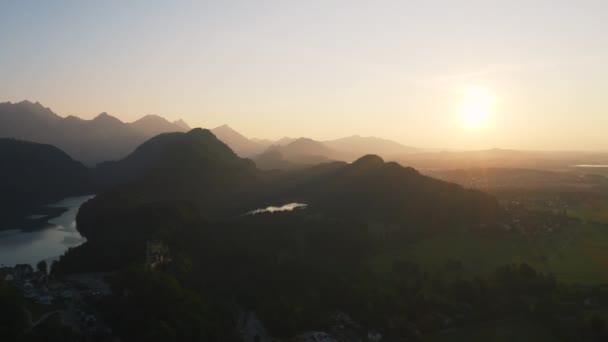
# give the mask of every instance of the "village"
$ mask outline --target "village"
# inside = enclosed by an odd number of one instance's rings
[[[85,336],[112,336],[112,330],[102,322],[99,315],[94,308],[94,304],[102,297],[113,293],[105,279],[110,274],[106,273],[89,273],[72,275],[64,277],[56,277],[49,274],[46,262],[41,260],[35,268],[28,264],[19,264],[12,267],[0,267],[0,278],[15,288],[23,297],[26,303],[25,308],[30,324],[29,330],[33,330],[55,315],[59,316],[64,325]]]

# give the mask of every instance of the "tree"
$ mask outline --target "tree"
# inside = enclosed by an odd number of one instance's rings
[[[21,297],[14,288],[10,287],[4,280],[0,279],[0,339],[3,341],[11,341],[16,339],[28,326],[28,321],[25,310],[23,308],[22,298]]]
[[[591,331],[596,341],[605,341],[608,337],[608,330],[606,320],[602,317],[597,314],[593,314],[588,321]]]
[[[46,261],[45,260],[41,260],[41,261],[37,263],[37,268],[38,272],[40,272],[46,275],[48,274],[48,266]]]

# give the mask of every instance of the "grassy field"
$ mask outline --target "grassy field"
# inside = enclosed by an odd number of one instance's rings
[[[423,342],[458,342],[463,341],[498,342],[509,342],[513,341],[524,342],[560,341],[559,337],[554,335],[550,330],[532,323],[524,318],[512,318],[504,320],[494,321],[453,329],[446,331],[425,336]]]
[[[29,311],[31,315],[32,321],[36,321],[42,317],[46,313],[50,312],[64,309],[65,305],[56,301],[51,305],[45,305],[36,303],[32,300],[26,300],[26,307]]]
[[[566,283],[594,284],[608,283],[608,226],[596,224],[579,224],[555,233],[547,234],[540,237],[530,237],[514,232],[505,232],[487,235],[471,232],[441,234],[418,241],[402,250],[377,256],[368,263],[372,269],[380,274],[389,271],[394,260],[403,260],[417,263],[427,270],[440,272],[448,260],[461,261],[467,274],[474,275],[485,275],[504,264],[525,262],[542,272],[554,274],[559,281]]]
[[[592,203],[582,204],[572,207],[568,210],[568,215],[578,218],[585,222],[592,222],[608,224],[608,200],[599,200]]]

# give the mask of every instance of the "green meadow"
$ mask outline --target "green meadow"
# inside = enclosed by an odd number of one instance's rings
[[[568,284],[593,284],[608,283],[608,226],[599,224],[577,224],[556,232],[533,236],[528,236],[519,232],[504,232],[488,234],[481,234],[477,232],[462,232],[425,237],[400,250],[376,256],[370,260],[369,265],[378,274],[387,273],[395,260],[408,261],[418,264],[428,271],[441,272],[448,261],[460,261],[463,266],[463,273],[470,275],[487,275],[501,265],[512,263],[527,263],[539,271],[553,274],[558,281]]]
[[[495,342],[510,342],[514,341],[521,342],[539,342],[560,341],[559,336],[556,336],[553,332],[546,328],[533,323],[524,317],[519,317],[481,323],[477,323],[473,325],[456,328],[424,336],[423,342],[467,342],[472,341]]]

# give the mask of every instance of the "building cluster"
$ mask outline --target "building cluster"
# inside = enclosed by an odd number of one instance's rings
[[[383,339],[383,335],[377,330],[366,328],[356,322],[347,314],[341,311],[336,311],[330,316],[331,325],[328,332],[320,331],[309,331],[299,335],[291,339],[290,342],[330,342],[353,341],[379,342]]]
[[[19,264],[12,268],[6,267],[2,269],[2,274],[4,274],[4,280],[10,283],[22,293],[24,297],[30,299],[39,304],[49,305],[53,303],[57,294],[61,294],[55,291],[56,284],[49,281],[48,275],[43,270],[35,270],[30,264]]]
[[[107,274],[83,274],[73,275],[60,279],[48,276],[44,270],[38,270],[27,264],[20,264],[13,267],[6,267],[0,268],[0,277],[20,292],[27,302],[50,307],[39,319],[34,318],[31,323],[33,328],[51,316],[56,314],[60,315],[63,324],[70,327],[75,331],[89,335],[108,334],[109,329],[99,318],[98,314],[90,304],[103,296],[111,294],[110,288],[104,279]]]
[[[164,243],[160,241],[148,241],[146,244],[146,264],[149,268],[154,269],[161,265],[165,264],[170,262],[171,260],[168,247]]]
[[[564,211],[550,210],[530,210],[527,205],[519,201],[512,201],[505,206],[505,209],[508,214],[508,221],[505,225],[510,229],[515,228],[526,233],[535,234],[553,233],[578,221],[577,219],[569,216]]]

